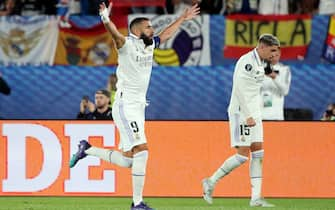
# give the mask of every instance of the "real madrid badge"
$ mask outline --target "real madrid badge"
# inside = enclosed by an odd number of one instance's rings
[[[246,64],[245,67],[246,72],[247,71],[251,71],[252,69],[252,65],[250,64]]]

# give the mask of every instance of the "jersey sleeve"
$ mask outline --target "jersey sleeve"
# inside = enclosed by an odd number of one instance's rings
[[[124,45],[120,48],[118,49],[118,53],[122,54],[126,54],[128,50],[129,46],[131,42],[131,41],[129,37],[125,37],[125,41]]]
[[[154,43],[154,48],[158,48],[160,44],[160,37],[159,36],[155,36],[153,37]]]
[[[247,119],[248,118],[252,116],[252,112],[249,106],[247,93],[247,87],[250,86],[250,82],[253,80],[251,70],[252,72],[254,67],[253,67],[251,63],[248,63],[246,59],[242,59],[237,63],[235,71],[237,71],[236,80],[235,79],[236,85],[235,83],[236,92],[236,96],[239,102],[239,105],[241,110]]]

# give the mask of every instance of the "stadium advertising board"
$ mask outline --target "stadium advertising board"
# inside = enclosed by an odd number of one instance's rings
[[[113,123],[105,121],[0,121],[0,196],[9,196],[26,195],[33,196],[95,196],[99,195],[110,196],[131,196],[131,178],[129,169],[122,169],[93,157],[88,157],[81,161],[72,170],[67,166],[72,153],[76,151],[78,142],[82,139],[88,139],[92,145],[115,149],[119,138]],[[235,152],[230,148],[228,122],[197,121],[191,122],[157,121],[153,122],[149,121],[146,125],[147,138],[150,150],[146,182],[145,196],[202,196],[201,180],[220,166],[226,157]],[[333,159],[335,132],[334,123],[320,122],[264,122],[265,139],[264,180],[263,192],[265,197],[335,197],[335,171],[333,166]],[[214,196],[241,197],[249,196],[249,189],[248,164],[245,164],[221,181],[215,191]]]

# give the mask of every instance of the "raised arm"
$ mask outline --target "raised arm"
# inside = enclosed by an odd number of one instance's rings
[[[107,31],[112,35],[113,39],[115,42],[117,49],[121,48],[124,44],[125,43],[125,39],[124,35],[119,32],[115,25],[110,19],[109,17],[111,12],[112,7],[112,3],[110,3],[107,9],[105,3],[101,3],[100,5],[99,12],[101,19]]]
[[[197,4],[195,4],[190,8],[186,9],[182,15],[174,22],[167,27],[159,34],[161,44],[162,43],[163,43],[167,40],[173,36],[180,26],[184,21],[190,20],[197,16],[200,12],[200,9]]]

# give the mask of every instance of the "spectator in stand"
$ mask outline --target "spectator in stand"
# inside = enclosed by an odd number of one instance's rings
[[[140,7],[131,7],[131,13],[136,14],[161,14],[161,12],[159,12],[159,8],[155,6],[142,6]]]
[[[21,8],[21,15],[24,16],[28,16],[39,15],[43,14],[42,8],[42,4],[43,4],[42,0],[21,0],[22,7]]]
[[[322,15],[330,15],[335,14],[335,0],[320,0],[319,5],[319,14]]]
[[[172,8],[168,9],[169,14],[170,13],[177,14],[182,14],[185,10],[185,9],[193,7],[191,6],[197,4],[199,5],[202,1],[200,0],[171,0],[171,5],[169,5],[167,6]],[[167,4],[169,4],[168,1]]]
[[[289,14],[288,1],[289,0],[259,0],[258,11],[259,14],[264,15],[285,15]]]
[[[43,14],[48,15],[56,15],[57,13],[56,4],[57,6],[58,0],[44,0],[43,3]]]
[[[292,7],[296,9],[293,10],[293,13],[300,14],[309,14],[314,15],[312,14],[317,14],[319,4],[319,0],[294,0],[296,1],[292,1]]]
[[[202,0],[200,4],[201,12],[201,13],[208,14],[219,14],[222,9],[224,1],[220,0]]]
[[[110,101],[110,92],[104,89],[102,89],[95,92],[95,103],[94,105],[91,101],[90,102],[87,96],[84,96],[80,104],[80,111],[77,116],[77,119],[88,120],[113,120],[112,114],[112,110],[109,105]]]
[[[222,7],[220,14],[225,14],[223,15],[230,14],[234,14],[238,13],[245,14],[257,14],[258,6],[258,0],[223,0]]]
[[[62,0],[60,3],[61,6],[67,7],[66,11],[65,9],[65,14],[60,17],[60,21],[59,23],[60,27],[65,28],[71,28],[71,25],[69,21],[70,16],[76,14],[80,14],[81,12],[81,4],[80,0]]]
[[[16,15],[20,15],[20,4],[19,0],[0,0],[0,16]]]
[[[91,15],[99,15],[99,11],[98,9],[100,4],[103,2],[107,5],[109,4],[109,0],[82,0],[82,12],[83,10],[84,14]]]
[[[332,103],[328,105],[327,109],[324,113],[321,119],[323,121],[335,121],[335,103]]]
[[[21,11],[21,15],[25,16],[40,15],[45,15],[43,14],[50,15],[55,15],[56,13],[56,8],[57,0],[49,0],[45,1],[41,0],[17,0],[21,5],[20,7]]]

